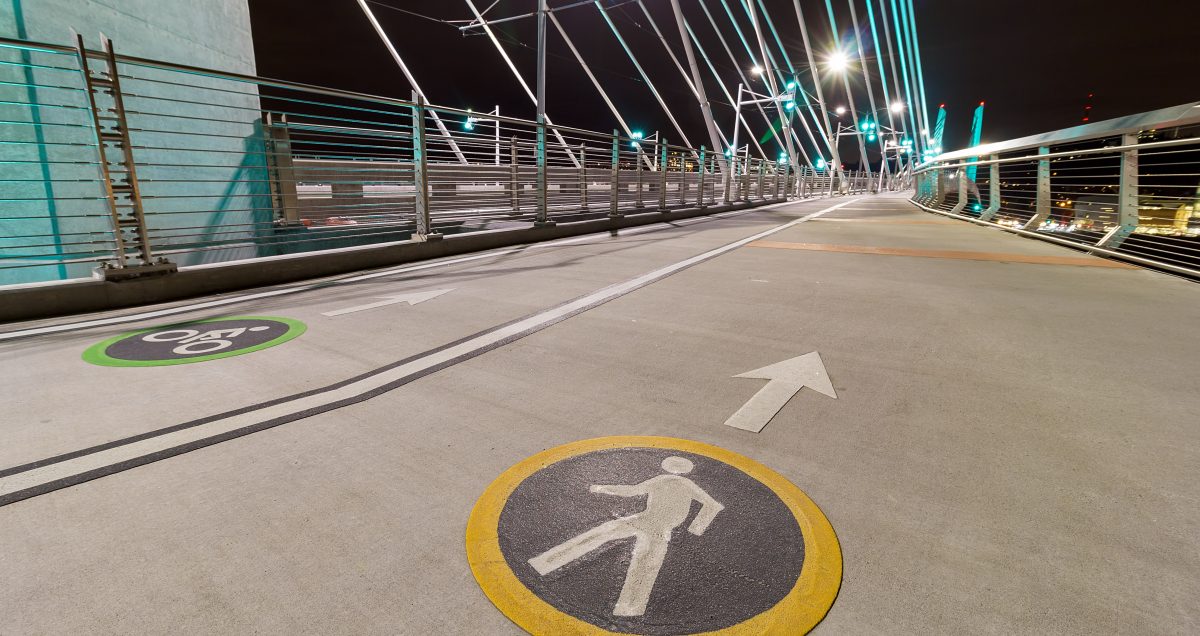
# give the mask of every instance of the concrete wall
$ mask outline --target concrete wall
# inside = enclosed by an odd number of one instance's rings
[[[15,255],[28,265],[62,254],[85,254],[105,248],[111,229],[100,185],[86,96],[74,56],[4,48],[0,52],[0,82],[0,103],[1,127],[0,185],[5,193],[0,202],[0,284],[87,276],[92,264],[13,268]],[[123,65],[122,72],[144,79],[123,79],[127,109],[150,113],[129,116],[131,128],[135,153],[152,232],[163,243],[184,243],[198,237],[212,240],[215,226],[238,227],[240,232],[221,236],[237,244],[271,222],[257,90],[254,86]],[[0,36],[71,45],[71,28],[83,34],[89,48],[98,49],[100,32],[112,39],[118,53],[248,74],[255,70],[247,0],[0,0]],[[233,247],[223,253],[195,252],[174,255],[170,258],[184,265],[256,255],[253,247]]]

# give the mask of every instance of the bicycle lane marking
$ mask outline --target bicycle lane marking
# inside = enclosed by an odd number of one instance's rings
[[[671,275],[852,203],[851,199],[733,242],[531,315],[490,329],[332,385],[188,422],[0,471],[0,506],[71,486],[255,432],[367,400],[435,372],[515,341]]]
[[[194,363],[240,355],[279,345],[298,337],[307,330],[302,322],[289,318],[249,316],[233,316],[159,326],[121,334],[98,343],[84,351],[82,360],[101,366],[132,367],[164,366]]]

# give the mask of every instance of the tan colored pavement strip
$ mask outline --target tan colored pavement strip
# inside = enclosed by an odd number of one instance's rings
[[[814,221],[829,222],[877,223],[880,224],[901,224],[924,225],[958,225],[962,222],[954,221],[931,220],[921,219],[883,219],[861,218],[821,218]]]
[[[946,250],[932,250],[846,245],[783,242],[759,240],[749,243],[747,247],[867,254],[903,256],[965,260],[990,261],[1036,264],[1080,266],[1125,269],[1137,269],[1137,267],[1120,262],[1091,257],[1049,256],[1022,254]]]

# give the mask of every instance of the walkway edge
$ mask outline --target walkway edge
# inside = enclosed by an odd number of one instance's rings
[[[477,232],[454,235],[435,241],[405,241],[320,251],[294,255],[270,257],[183,268],[173,274],[119,282],[96,280],[74,280],[51,284],[38,284],[0,289],[0,323],[96,312],[188,299],[202,296],[313,279],[364,270],[518,245],[538,243],[561,238],[772,205],[785,202],[782,198],[752,202],[743,202],[699,208],[683,208],[626,215],[622,217],[560,223],[554,226]]]

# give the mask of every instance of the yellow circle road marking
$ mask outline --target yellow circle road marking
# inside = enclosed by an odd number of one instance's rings
[[[674,438],[646,436],[613,436],[579,441],[549,449],[525,459],[507,470],[488,486],[473,508],[466,528],[466,551],[473,574],[488,598],[512,621],[532,634],[560,636],[617,634],[564,613],[539,597],[517,578],[501,551],[498,530],[501,512],[509,498],[521,483],[542,469],[574,456],[599,450],[629,448],[678,450],[713,459],[738,469],[767,487],[786,505],[799,524],[804,543],[804,557],[800,576],[789,593],[773,607],[740,623],[706,634],[740,636],[807,633],[822,620],[834,602],[840,587],[842,568],[840,547],[832,526],[814,502],[802,491],[780,474],[749,458],[709,444]]]

